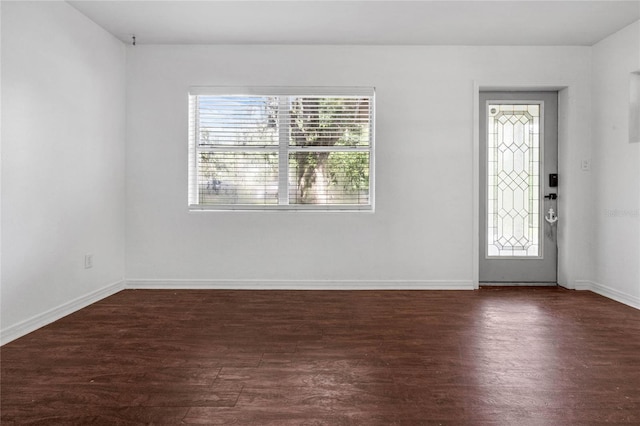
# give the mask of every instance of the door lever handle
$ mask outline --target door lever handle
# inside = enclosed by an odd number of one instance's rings
[[[551,193],[549,194],[544,196],[545,200],[546,199],[554,200],[557,199],[557,194],[555,193]]]

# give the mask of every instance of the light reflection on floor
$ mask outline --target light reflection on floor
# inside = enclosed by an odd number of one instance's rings
[[[510,300],[508,304],[498,300],[485,300],[479,308],[481,312],[472,334],[474,341],[470,347],[473,352],[475,372],[472,376],[478,388],[479,394],[497,406],[505,405],[512,409],[525,401],[527,407],[535,406],[541,408],[552,406],[554,389],[560,378],[562,366],[557,364],[558,356],[552,318],[539,305],[526,301]]]

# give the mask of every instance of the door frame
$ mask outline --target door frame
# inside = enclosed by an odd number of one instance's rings
[[[479,243],[480,221],[480,202],[479,198],[480,184],[480,161],[485,161],[480,155],[480,136],[479,132],[480,116],[480,91],[528,91],[532,92],[541,91],[558,91],[558,175],[562,176],[562,172],[560,157],[565,140],[562,129],[567,129],[567,114],[562,110],[567,104],[569,87],[565,84],[542,83],[530,84],[517,83],[511,84],[486,82],[473,80],[473,162],[472,166],[473,180],[472,239],[472,280],[474,289],[479,289],[479,262],[480,250]],[[560,272],[563,267],[560,247],[562,240],[557,238],[557,278],[561,276]],[[563,221],[557,221],[557,236],[561,234],[563,227]]]

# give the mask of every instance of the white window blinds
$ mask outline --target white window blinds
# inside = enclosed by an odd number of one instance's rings
[[[190,135],[189,192],[189,206],[196,209],[258,209],[371,210],[373,205],[373,143],[374,91],[370,88],[290,88],[195,88],[190,91],[189,100]]]

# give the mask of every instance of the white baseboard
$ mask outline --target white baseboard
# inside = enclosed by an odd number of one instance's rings
[[[640,298],[635,296],[629,295],[620,291],[596,282],[587,280],[576,280],[575,285],[575,290],[588,290],[621,303],[635,308],[640,310]]]
[[[474,290],[473,282],[464,280],[441,280],[437,281],[421,280],[209,280],[165,279],[127,279],[125,288],[136,289],[204,289],[237,290]]]
[[[124,289],[125,285],[125,281],[117,281],[97,290],[68,302],[16,324],[0,330],[0,345],[3,345],[64,317],[100,300],[112,295]]]
[[[575,290],[575,282],[570,282],[564,283],[558,282],[558,286],[559,286],[565,289],[571,290]]]

